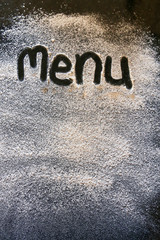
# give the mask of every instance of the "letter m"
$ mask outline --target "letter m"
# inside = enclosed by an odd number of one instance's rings
[[[35,68],[37,65],[37,53],[42,53],[41,70],[41,72],[40,77],[41,81],[45,81],[47,78],[48,59],[48,53],[46,48],[40,45],[34,47],[32,48],[28,48],[30,47],[25,48],[19,55],[18,60],[18,77],[20,81],[23,81],[24,79],[24,59],[27,54],[29,57],[31,67]]]

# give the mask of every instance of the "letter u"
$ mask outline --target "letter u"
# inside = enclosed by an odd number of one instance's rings
[[[126,57],[122,57],[121,60],[121,64],[122,78],[120,79],[116,79],[112,78],[111,73],[112,58],[109,55],[106,59],[105,66],[105,78],[106,82],[110,83],[111,85],[115,85],[116,87],[116,85],[120,86],[121,85],[125,85],[127,89],[131,89],[132,87],[132,83],[130,77],[128,62],[128,59]]]

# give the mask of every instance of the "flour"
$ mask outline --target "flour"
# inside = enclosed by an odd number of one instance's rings
[[[20,16],[16,18],[11,28],[4,31],[0,54],[1,66],[0,72],[1,92],[0,96],[1,128],[1,145],[0,149],[1,163],[1,207],[0,205],[2,228],[0,235],[2,239],[46,239],[149,239],[149,235],[153,240],[157,230],[156,221],[150,213],[151,205],[159,191],[159,179],[158,116],[159,98],[158,85],[158,77],[160,66],[156,56],[157,52],[152,43],[153,38],[137,26],[123,22],[114,25],[106,21],[105,23],[96,15],[71,15],[67,16],[62,14],[54,15],[37,14],[24,17]],[[26,47],[32,47],[39,44],[46,46],[49,52],[50,62],[56,54],[62,53],[70,58],[74,67],[75,61],[75,53],[82,54],[88,51],[93,51],[99,54],[104,64],[106,56],[110,55],[113,59],[112,74],[114,78],[121,78],[120,59],[123,55],[128,58],[133,87],[130,91],[123,86],[113,86],[105,82],[104,73],[99,86],[93,84],[93,74],[94,64],[92,60],[88,60],[85,66],[83,86],[77,86],[73,69],[72,73],[73,83],[67,87],[57,86],[49,80],[42,83],[39,79],[41,55],[38,55],[37,69],[32,69],[27,58],[25,60],[25,81],[19,82],[17,75],[17,57],[19,52]]]

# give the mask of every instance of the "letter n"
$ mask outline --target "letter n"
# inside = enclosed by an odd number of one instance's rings
[[[94,77],[94,83],[96,84],[100,84],[101,74],[102,68],[102,64],[101,60],[98,55],[93,52],[87,52],[81,55],[81,56],[78,54],[76,54],[76,63],[75,68],[76,78],[77,84],[83,84],[83,70],[85,62],[90,58],[91,58],[95,61],[96,65]]]

